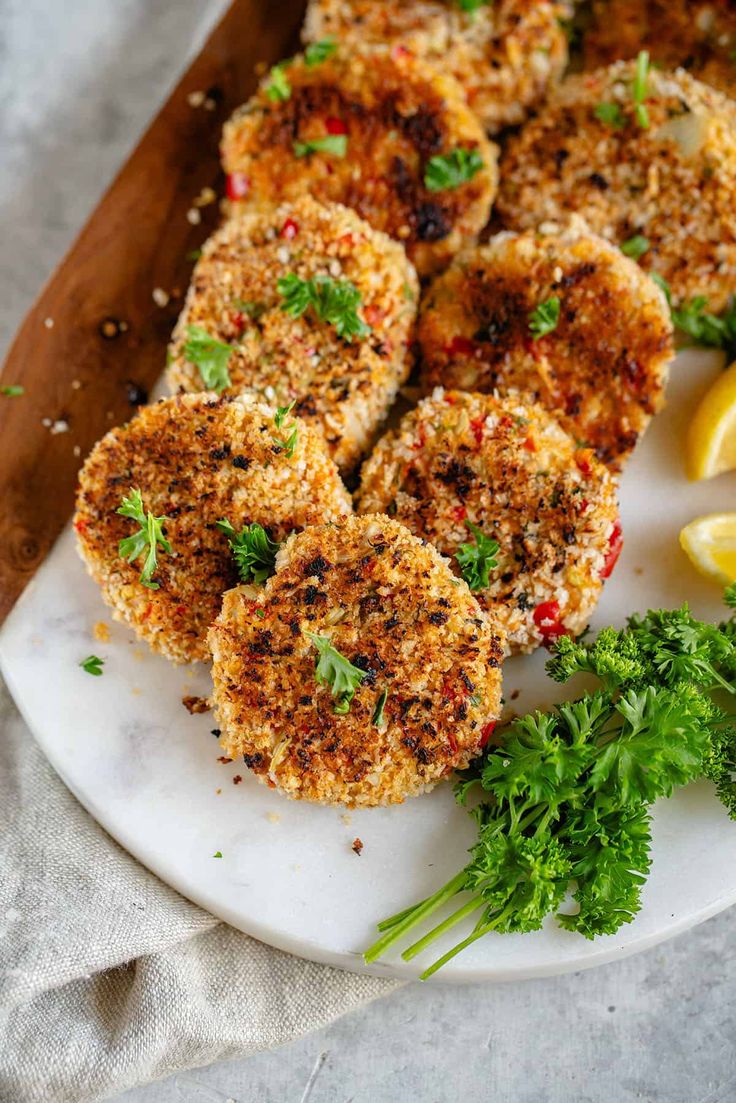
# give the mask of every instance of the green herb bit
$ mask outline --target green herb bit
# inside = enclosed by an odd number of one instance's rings
[[[655,271],[651,271],[649,274],[651,278],[663,292],[668,304],[671,304],[671,288],[665,278]]]
[[[223,857],[222,852],[218,850],[213,854],[213,858],[220,859]]]
[[[268,309],[267,304],[263,302],[250,300],[243,300],[239,298],[232,299],[233,308],[256,322]]]
[[[217,528],[227,536],[241,579],[245,583],[253,582],[261,585],[274,573],[276,556],[280,547],[280,543],[272,541],[264,528],[257,521],[247,525],[238,534],[227,519],[223,518],[217,522]]]
[[[635,235],[622,243],[621,248],[622,253],[631,259],[638,260],[650,249],[650,243],[649,239],[642,235]]]
[[[202,248],[197,248],[187,253],[185,259],[192,262],[196,262],[202,255]]]
[[[0,394],[7,397],[16,397],[24,395],[24,387],[20,385],[4,385],[0,387]]]
[[[322,63],[329,58],[334,55],[337,49],[337,43],[334,39],[328,38],[317,42],[311,43],[306,47],[304,56],[307,66],[311,68]]]
[[[623,128],[626,124],[626,117],[622,109],[618,104],[610,102],[598,103],[594,109],[594,113],[595,117],[609,127],[617,129]]]
[[[292,317],[299,318],[311,307],[319,319],[334,326],[339,337],[351,342],[353,337],[364,338],[370,333],[370,327],[358,316],[358,309],[362,303],[360,292],[350,280],[334,279],[328,276],[318,276],[312,279],[303,280],[294,273],[290,273],[278,280],[277,289],[283,298],[282,309]]]
[[[291,85],[286,74],[285,68],[289,63],[288,59],[272,67],[269,74],[269,82],[266,86],[266,94],[269,100],[273,102],[283,102],[288,100],[291,95]]]
[[[636,120],[640,128],[648,130],[650,123],[648,111],[645,102],[648,95],[649,63],[649,51],[643,50],[638,53],[636,65],[635,76],[632,87],[632,94],[634,102]]]
[[[689,336],[699,345],[725,349],[730,359],[736,354],[736,300],[732,300],[723,315],[717,316],[706,311],[707,297],[699,296],[680,307],[671,311],[673,322],[678,329]]]
[[[457,3],[461,10],[467,13],[474,13],[481,7],[492,3],[492,0],[456,0]]]
[[[170,554],[173,549],[163,533],[163,523],[169,519],[165,515],[156,517],[149,511],[145,512],[140,489],[131,488],[129,495],[123,498],[122,505],[117,509],[118,514],[136,521],[140,527],[138,531],[126,538],[120,539],[118,551],[131,564],[145,552],[146,556],[140,578],[140,582],[149,589],[158,589],[159,585],[151,580],[157,565],[157,549],[159,545],[163,551]]]
[[[288,425],[285,425],[285,420],[291,412],[296,404],[296,399],[287,406],[283,407],[278,407],[274,419],[275,427],[280,430],[283,429],[288,436],[276,437],[272,438],[273,443],[279,451],[283,451],[288,459],[293,457],[298,441],[298,426],[296,422],[292,422]]]
[[[101,676],[103,672],[102,668],[104,664],[104,660],[94,655],[90,655],[79,663],[79,666],[87,673],[94,676]]]
[[[372,725],[378,728],[383,727],[385,722],[384,715],[384,711],[389,692],[387,688],[384,688],[379,696],[372,718]]]
[[[351,703],[357,689],[366,677],[366,672],[356,667],[334,648],[329,637],[321,636],[307,631],[305,634],[318,650],[319,655],[315,670],[315,677],[317,682],[330,688],[334,699],[333,711],[338,714],[345,714],[349,712]]]
[[[428,190],[435,191],[454,189],[471,180],[484,167],[484,163],[477,150],[458,147],[449,153],[433,156],[427,163],[424,176],[424,183]]]
[[[344,134],[337,135],[327,135],[323,137],[302,141],[293,141],[293,152],[298,159],[312,154],[322,152],[331,154],[339,158],[344,158],[347,152],[348,136]]]
[[[497,566],[496,556],[500,547],[497,541],[487,536],[478,526],[466,521],[466,526],[475,538],[475,543],[463,543],[455,555],[463,576],[472,592],[487,588],[490,582],[490,571]]]
[[[560,315],[561,302],[558,296],[553,296],[538,305],[529,315],[529,328],[534,340],[538,340],[554,331],[558,326]]]
[[[190,324],[187,328],[188,337],[183,350],[185,359],[198,368],[203,382],[206,388],[219,394],[232,383],[228,369],[228,362],[233,350],[232,346],[210,335],[203,327]]]

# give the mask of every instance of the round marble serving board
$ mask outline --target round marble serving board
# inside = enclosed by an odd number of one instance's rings
[[[475,832],[468,816],[454,804],[450,784],[398,807],[354,812],[289,801],[257,782],[241,763],[222,764],[211,714],[188,715],[181,697],[209,693],[207,669],[178,668],[153,655],[109,615],[76,555],[71,530],[67,530],[9,618],[0,636],[0,661],[9,686],[37,741],[70,789],[108,832],[160,878],[215,915],[263,941],[305,957],[358,971],[364,969],[360,952],[373,940],[376,921],[427,895],[461,868]],[[655,809],[654,863],[639,917],[615,936],[591,942],[559,929],[551,919],[544,930],[530,935],[487,936],[432,978],[442,981],[508,980],[547,975],[592,966],[644,948],[685,930],[736,901],[736,829],[706,783],[689,787]],[[595,616],[594,627],[621,622],[631,611],[689,602],[697,614],[716,620],[723,616],[719,590],[697,575],[678,546],[678,530],[695,516],[736,507],[736,475],[692,486],[683,476],[682,447],[687,420],[700,393],[722,367],[721,355],[691,350],[680,355],[673,369],[667,410],[657,418],[623,478],[620,496],[626,547]],[[544,677],[544,653],[507,662],[504,682],[508,706],[519,713],[570,693]],[[405,978],[415,977],[434,957],[430,954],[407,965],[396,955],[371,967],[371,972]],[[106,659],[103,677],[91,677],[77,665],[91,652]],[[99,620],[112,624],[109,642],[96,642],[91,631]],[[351,849],[356,837],[364,844],[360,856]],[[455,940],[436,943],[437,955]]]

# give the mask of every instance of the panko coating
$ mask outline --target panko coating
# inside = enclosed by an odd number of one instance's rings
[[[698,79],[731,96],[736,92],[736,67],[733,62],[736,45],[736,5],[725,0],[594,0],[586,12],[583,48],[585,68],[591,69],[636,56],[641,48],[649,50],[653,59],[662,67],[672,69],[682,66]]]
[[[699,296],[707,297],[709,310],[718,313],[727,306],[736,282],[736,107],[728,98],[697,81],[682,70],[673,73],[650,68],[644,80],[636,81],[637,63],[621,62],[607,68],[570,77],[556,90],[542,110],[509,141],[504,158],[498,211],[507,229],[531,229],[546,223],[564,224],[572,212],[580,213],[593,231],[620,245],[642,237],[647,247],[638,263],[668,283],[676,307]],[[644,93],[639,103],[637,87]]]
[[[461,86],[454,79],[405,51],[368,46],[361,49],[340,49],[319,63],[309,63],[305,54],[283,63],[266,75],[253,98],[235,112],[225,126],[221,150],[232,212],[277,205],[310,192],[317,200],[339,202],[353,208],[374,227],[401,241],[421,276],[442,268],[462,246],[474,241],[487,220],[497,185],[497,149],[486,138],[481,124],[466,103]]]
[[[669,363],[674,354],[670,311],[662,290],[630,259],[617,248],[578,224],[559,234],[501,233],[485,245],[465,251],[432,284],[423,302],[419,332],[424,390],[429,391],[436,385],[476,392],[522,391],[553,412],[566,430],[612,467],[619,468],[662,403]],[[552,331],[538,338],[532,331],[534,312],[547,302],[557,304],[558,318]]]
[[[112,430],[93,448],[80,473],[74,527],[81,556],[116,619],[126,623],[155,650],[178,663],[209,659],[206,632],[219,612],[223,593],[239,580],[227,536],[216,525],[224,517],[238,532],[247,524],[259,522],[275,542],[313,522],[340,521],[353,507],[320,433],[299,419],[293,454],[277,443],[284,433],[274,426],[274,410],[243,397],[232,401],[204,394],[169,398],[141,409],[127,425]],[[163,533],[170,552],[159,545],[152,589],[141,583],[143,556],[130,563],[120,554],[119,543],[140,529],[134,520],[118,513],[122,501],[132,490],[140,490],[144,512],[164,518]]]
[[[485,616],[464,582],[459,582],[435,548],[416,538],[399,522],[380,516],[350,517],[338,525],[312,527],[286,541],[276,558],[276,571],[261,590],[242,585],[225,594],[222,611],[209,635],[213,658],[214,701],[224,752],[233,759],[242,755],[247,766],[262,780],[292,798],[364,806],[392,804],[429,789],[453,769],[464,767],[489,738],[500,710],[502,645],[491,619]],[[347,702],[317,675],[318,648],[314,638],[327,641],[362,679]]]
[[[167,380],[172,390],[199,391],[204,386],[198,365],[187,358],[190,327],[195,326],[231,347],[227,362],[230,385],[223,389],[226,394],[252,390],[281,407],[295,402],[294,412],[324,432],[330,453],[340,468],[349,471],[369,448],[411,366],[411,349],[419,290],[417,277],[401,245],[373,228],[350,209],[336,204],[325,206],[307,196],[272,211],[248,213],[223,225],[204,245],[169,350]],[[279,281],[295,277],[335,289],[349,285],[359,294],[357,314],[365,333],[341,337],[334,322],[322,319],[311,306],[298,318],[285,311],[286,299],[279,289]]]
[[[465,90],[467,101],[489,132],[520,123],[562,74],[568,60],[567,39],[564,23],[571,15],[570,3],[533,0],[496,0],[467,12],[454,0],[387,0],[381,4],[371,0],[310,0],[302,36],[307,43],[337,38],[344,46],[381,43],[406,49],[419,58],[435,63],[458,80]]]
[[[565,634],[577,635],[586,627],[607,577],[612,571],[622,543],[615,480],[589,449],[579,448],[547,411],[512,394],[500,397],[438,389],[405,416],[397,429],[386,434],[364,465],[356,505],[358,514],[385,511],[451,558],[457,574],[463,573],[456,557],[464,544],[477,545],[477,530],[498,544],[496,563],[489,572],[488,586],[474,590],[480,604],[503,626],[510,651],[530,651]]]

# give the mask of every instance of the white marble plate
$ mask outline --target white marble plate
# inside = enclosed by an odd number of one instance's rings
[[[242,764],[220,764],[211,715],[188,715],[181,703],[182,695],[208,693],[208,672],[177,668],[152,655],[121,626],[113,624],[109,644],[93,641],[93,624],[111,619],[76,556],[71,533],[67,531],[13,612],[0,637],[0,660],[10,688],[39,744],[72,791],[109,833],[162,879],[217,916],[270,944],[309,958],[355,970],[363,969],[360,953],[373,939],[375,921],[430,893],[460,868],[474,833],[468,816],[454,805],[449,784],[397,808],[349,813],[285,800],[252,779]],[[535,935],[486,937],[450,963],[435,979],[450,981],[521,979],[584,968],[639,950],[686,929],[736,901],[736,829],[705,782],[682,792],[656,809],[654,863],[640,917],[614,937],[589,942],[550,923]],[[595,617],[595,626],[621,622],[629,612],[689,602],[698,614],[717,620],[723,614],[719,591],[698,577],[678,547],[677,533],[695,515],[736,507],[736,476],[725,476],[707,484],[689,485],[683,474],[681,448],[688,412],[706,384],[721,368],[722,358],[708,352],[681,354],[673,371],[668,408],[656,421],[624,477],[621,494],[626,547]],[[525,711],[564,693],[543,675],[544,655],[507,663],[504,692],[521,691],[513,707]],[[405,965],[396,955],[370,971],[406,978],[416,976],[432,957]],[[92,651],[106,660],[103,677],[90,677],[77,664]],[[350,847],[356,836],[365,844],[360,857]]]

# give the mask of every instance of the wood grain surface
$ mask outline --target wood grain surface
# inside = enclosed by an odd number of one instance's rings
[[[127,420],[163,371],[167,341],[187,288],[193,262],[191,255],[218,223],[218,203],[198,204],[212,187],[220,198],[224,182],[219,168],[218,145],[223,121],[254,89],[258,62],[270,63],[294,50],[303,14],[304,0],[234,0],[140,141],[21,325],[1,371],[0,386],[22,385],[22,397],[0,397],[0,624],[46,555],[72,512],[78,468],[91,447],[109,428]],[[164,306],[153,300],[155,288],[170,296]]]

